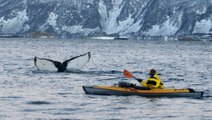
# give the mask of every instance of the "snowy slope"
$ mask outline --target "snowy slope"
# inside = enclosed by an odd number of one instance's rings
[[[157,36],[160,35],[180,35],[198,33],[212,34],[212,0],[137,0],[0,0],[0,34],[25,35],[35,31],[43,32],[47,32],[59,37],[86,36],[95,36],[99,34],[106,35],[134,36],[147,35]]]

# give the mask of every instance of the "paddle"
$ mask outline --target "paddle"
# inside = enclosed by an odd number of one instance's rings
[[[137,78],[133,76],[134,75],[127,70],[125,68],[123,73],[126,78],[133,78],[137,80],[139,82],[143,81],[142,80],[142,79]]]

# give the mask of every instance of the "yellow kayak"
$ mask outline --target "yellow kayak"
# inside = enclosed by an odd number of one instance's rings
[[[179,89],[169,88],[159,89],[161,88],[155,89],[150,89],[142,87],[136,86],[119,86],[113,85],[115,86],[83,86],[83,90],[84,90],[86,94],[106,95],[118,95],[122,96],[135,95],[147,97],[201,97],[203,96],[203,92],[194,91],[193,89],[188,89],[190,88],[184,89]]]

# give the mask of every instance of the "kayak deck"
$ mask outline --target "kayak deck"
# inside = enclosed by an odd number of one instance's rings
[[[147,97],[201,97],[203,96],[203,92],[197,92],[191,89],[174,89],[170,88],[162,89],[147,89],[141,90],[143,89],[137,89],[133,87],[128,87],[110,86],[83,86],[83,90],[84,90],[86,94],[106,95],[118,95],[122,96],[135,95]]]

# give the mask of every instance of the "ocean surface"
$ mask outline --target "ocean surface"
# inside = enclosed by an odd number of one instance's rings
[[[51,119],[89,120],[145,120],[149,119],[160,120],[212,120],[212,90],[212,41],[160,41],[153,40],[149,41],[145,40],[101,40],[79,39],[41,39],[19,38],[0,38],[0,116],[0,120],[47,120]],[[83,85],[112,85],[121,81],[134,83],[140,85],[133,79],[128,79],[123,76],[123,70],[126,69],[134,74],[134,76],[144,79],[148,77],[148,72],[151,68],[155,68],[158,72],[166,87],[175,88],[192,88],[198,91],[204,91],[204,97],[199,99],[193,98],[150,98],[135,96],[112,96],[90,95],[85,94],[82,88]],[[80,71],[59,73],[38,71],[35,66],[33,60],[35,56],[40,57],[47,58],[63,62],[66,59],[85,53],[91,51],[91,59]]]

